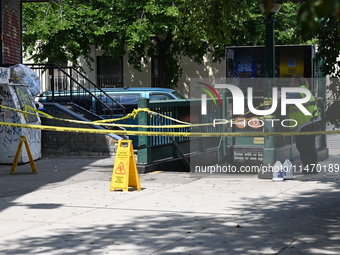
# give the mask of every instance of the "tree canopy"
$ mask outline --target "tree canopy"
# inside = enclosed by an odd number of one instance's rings
[[[182,72],[180,65],[181,57],[186,56],[198,63],[202,62],[204,55],[210,52],[216,62],[221,60],[225,53],[225,46],[236,45],[264,45],[265,27],[262,23],[264,17],[259,8],[259,2],[263,2],[266,9],[270,8],[272,0],[208,0],[204,1],[192,0],[143,0],[139,1],[127,0],[60,0],[56,2],[34,3],[24,3],[23,8],[23,32],[24,52],[36,62],[48,62],[63,63],[70,60],[76,67],[79,56],[83,56],[86,62],[91,66],[91,45],[103,50],[105,54],[117,58],[128,54],[128,62],[134,66],[137,70],[141,70],[142,61],[147,62],[150,57],[158,56],[159,84],[163,87],[175,87]],[[340,0],[273,0],[282,4],[280,12],[275,15],[276,44],[284,45],[289,44],[313,43],[318,45],[317,59],[324,61],[321,70],[324,75],[329,74],[333,78],[328,88],[333,100],[328,103],[327,119],[338,128],[340,124],[340,94],[339,71],[340,33]]]
[[[25,3],[23,8],[24,44],[24,52],[36,62],[49,62],[62,63],[69,61],[76,65],[78,57],[82,56],[91,67],[91,45],[104,50],[105,54],[118,58],[128,53],[128,60],[137,70],[141,70],[142,59],[146,63],[150,57],[158,56],[160,86],[167,87],[175,87],[181,74],[180,61],[182,56],[187,56],[196,62],[201,63],[205,54],[211,52],[216,62],[224,56],[224,48],[228,45],[253,45],[264,44],[264,25],[260,23],[264,18],[259,8],[257,0],[209,0],[205,1],[189,0],[145,0],[141,1],[123,0],[63,0],[58,2],[36,3]],[[295,10],[298,4],[290,3],[285,3],[276,18],[277,44],[292,44],[301,43],[302,39],[295,36],[296,18],[297,14]]]
[[[318,49],[317,54],[317,59],[324,63],[319,67],[323,75],[324,76],[328,75],[330,79],[327,87],[330,97],[327,102],[326,117],[326,121],[338,128],[340,127],[340,111],[339,113],[340,105],[340,0],[314,0],[312,1],[304,1],[300,9],[298,19],[301,30],[301,35],[306,39],[317,38]]]

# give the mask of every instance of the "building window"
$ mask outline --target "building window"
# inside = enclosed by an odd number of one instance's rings
[[[97,84],[101,87],[123,87],[123,56],[118,59],[114,59],[113,57],[109,56],[98,56],[97,59]]]

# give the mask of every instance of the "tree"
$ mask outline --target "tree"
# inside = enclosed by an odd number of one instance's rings
[[[264,27],[261,23],[263,16],[260,12],[257,0],[208,0],[204,1],[190,0],[146,0],[142,1],[122,0],[63,0],[63,1],[44,3],[25,3],[23,8],[24,42],[24,51],[36,62],[48,62],[63,63],[67,60],[77,65],[78,56],[83,56],[90,67],[92,60],[90,54],[92,45],[102,49],[109,55],[116,57],[124,56],[128,51],[129,56],[128,60],[137,70],[141,70],[142,60],[147,63],[148,57],[158,56],[159,85],[163,87],[175,87],[182,72],[180,65],[181,56],[187,56],[198,63],[202,62],[204,54],[211,52],[216,61],[220,60],[224,55],[224,49],[226,45],[250,45],[263,44],[264,32]],[[292,16],[294,12],[288,11],[278,15],[278,42],[282,44],[292,42],[292,31],[287,34],[287,30],[294,30],[295,25]],[[286,4],[284,8],[294,8],[293,4]]]
[[[329,99],[327,102],[326,117],[326,121],[338,128],[340,127],[340,112],[339,114],[340,102],[339,100],[340,96],[340,2],[337,0],[315,0],[304,2],[301,6],[298,18],[299,18],[299,25],[301,28],[301,33],[304,38],[317,38],[318,42],[318,46],[317,59],[324,63],[319,67],[324,76],[328,75],[330,79],[327,89],[330,95]]]
[[[303,41],[311,40],[319,47],[315,59],[321,63],[320,70],[323,76],[327,76],[331,79],[327,87],[330,97],[327,102],[326,117],[324,121],[334,125],[334,127],[339,128],[340,126],[340,113],[338,109],[340,108],[340,44],[340,0],[305,0],[285,1],[283,0],[278,2],[288,3],[293,2],[299,4],[297,22],[298,28],[295,32],[297,33],[297,38],[302,38]],[[271,0],[263,0],[264,3],[267,10],[270,10]]]
[[[89,0],[85,1],[75,0],[65,0],[57,2],[39,3],[24,3],[23,18],[24,32],[23,36],[24,50],[35,62],[51,62],[62,63],[69,59],[76,66],[78,56],[83,56],[89,65],[91,65],[90,53],[92,44],[102,49],[110,56],[119,57],[128,52],[129,56],[128,60],[137,70],[141,70],[142,60],[147,63],[148,57],[158,56],[159,84],[163,87],[171,87],[175,86],[181,73],[180,62],[181,56],[187,56],[198,62],[202,61],[204,55],[208,50],[210,36],[205,28],[205,22],[210,23],[206,16],[211,16],[215,6],[223,6],[222,1],[214,0],[205,2],[203,6],[196,1],[146,0],[142,1],[122,0]],[[217,9],[218,14],[213,22],[224,25],[232,14],[225,8]],[[236,7],[235,1],[229,1],[231,7]],[[217,28],[216,33],[221,33],[222,29]],[[229,38],[222,35],[224,41]]]
[[[76,6],[67,4],[61,4],[53,2],[45,3],[32,2],[23,4],[23,43],[25,56],[30,58],[36,62],[53,62],[58,64],[62,64],[68,60],[76,64],[78,56],[84,56],[89,65],[91,61],[90,56],[91,50],[90,46],[94,43],[91,31],[92,22],[91,17],[96,16],[97,12],[84,5],[80,5]]]

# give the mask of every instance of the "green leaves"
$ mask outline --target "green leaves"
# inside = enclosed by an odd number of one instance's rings
[[[320,66],[320,73],[324,76],[328,75],[331,78],[327,88],[331,100],[327,102],[326,117],[326,122],[328,122],[336,127],[340,126],[339,100],[340,96],[340,70],[336,67],[340,65],[339,55],[340,53],[340,0],[311,0],[302,2],[298,17],[301,34],[305,40],[317,40],[318,48],[316,56],[319,63],[323,63]]]
[[[158,57],[160,76],[164,77],[160,86],[169,87],[176,86],[181,73],[180,62],[182,56],[188,56],[196,62],[201,63],[205,54],[210,51],[216,61],[223,59],[226,45],[264,45],[265,26],[262,22],[265,16],[261,13],[258,0],[143,0],[139,1],[131,0],[65,0],[56,2],[23,3],[24,50],[34,61],[64,63],[67,59],[75,65],[82,65],[76,61],[81,55],[91,65],[91,46],[101,48],[107,56],[119,57],[125,55],[128,49],[129,62],[141,71],[141,59],[145,61],[151,57]],[[339,16],[339,0],[309,0],[302,4],[284,0],[280,12],[275,15],[276,22],[275,26],[276,44],[297,44],[312,40],[317,35],[326,43],[330,43],[334,47],[334,43],[339,41],[328,28],[340,27],[338,21],[333,25],[330,18],[324,19],[319,15],[328,15],[330,11],[337,21]],[[302,37],[303,31],[312,31],[309,35]],[[327,34],[332,34],[333,43],[327,39]],[[296,29],[298,18],[302,31]],[[326,57],[333,60],[334,55]],[[320,26],[320,21],[327,22]]]
[[[55,62],[59,64],[63,63],[67,60],[76,61],[77,57],[81,55],[89,57],[90,52],[89,45],[91,42],[86,36],[84,29],[86,25],[85,15],[88,9],[84,5],[74,6],[66,4],[60,4],[52,2],[47,3],[30,3],[24,4],[23,13],[23,20],[24,34],[23,32],[24,49],[25,53],[30,56],[35,62]]]

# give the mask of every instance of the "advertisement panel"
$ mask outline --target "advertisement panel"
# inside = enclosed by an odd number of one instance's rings
[[[246,78],[250,79],[259,78],[264,78],[265,62],[265,50],[264,46],[234,46],[232,47],[226,47],[226,77],[230,84],[235,84],[240,86],[241,88],[249,85]],[[290,78],[294,76],[300,76],[308,78],[314,78],[314,70],[315,66],[313,62],[314,53],[314,49],[312,45],[291,45],[287,46],[275,46],[275,78]],[[260,90],[264,89],[259,85],[258,88],[252,80],[253,87],[254,85],[256,89]]]

